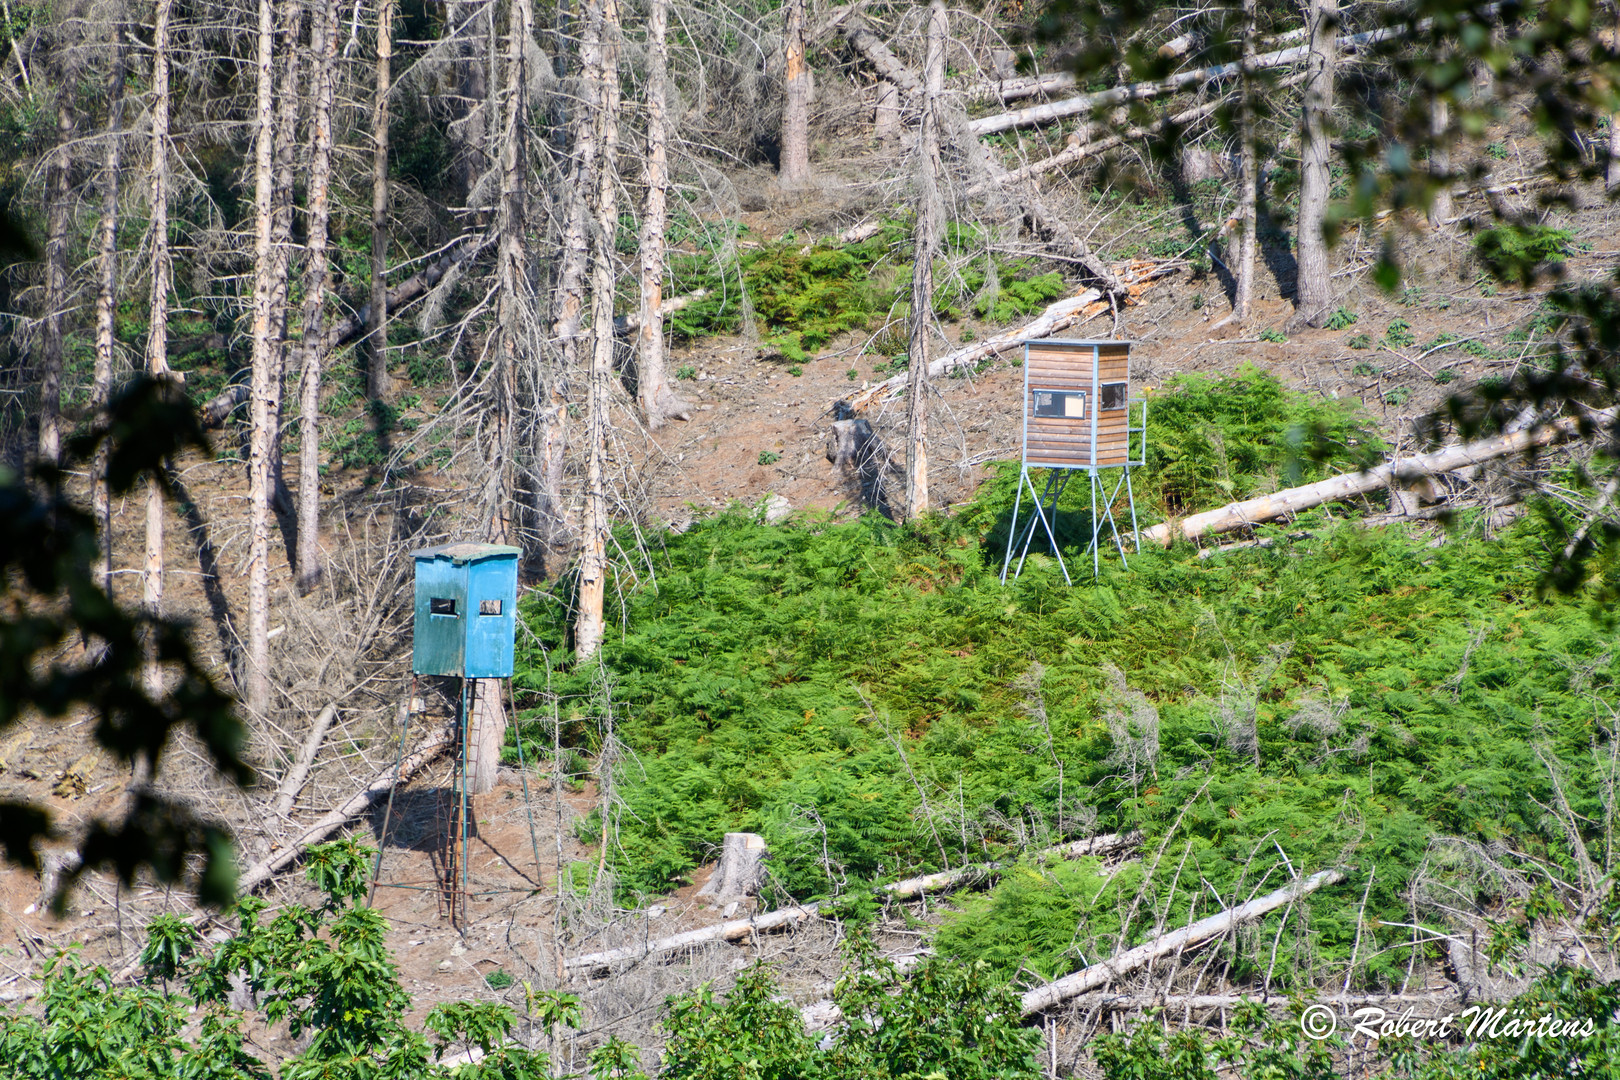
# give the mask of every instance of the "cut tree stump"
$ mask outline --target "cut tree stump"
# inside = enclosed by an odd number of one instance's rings
[[[696,897],[709,900],[713,906],[721,906],[756,895],[764,877],[764,861],[769,855],[763,836],[751,833],[727,833],[724,837],[721,857],[705,886],[696,893]]]

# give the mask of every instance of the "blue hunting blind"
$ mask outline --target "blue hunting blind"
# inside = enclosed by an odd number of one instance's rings
[[[462,542],[414,551],[415,581],[413,672],[419,675],[458,676],[470,679],[511,677],[514,666],[515,612],[519,547]]]

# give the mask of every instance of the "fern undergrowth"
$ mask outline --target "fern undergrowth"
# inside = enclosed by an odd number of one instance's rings
[[[1285,990],[1343,974],[1353,948],[1357,984],[1399,985],[1408,962],[1412,920],[1411,882],[1439,837],[1458,838],[1558,867],[1576,858],[1546,808],[1555,804],[1550,760],[1595,852],[1605,841],[1604,762],[1616,728],[1598,698],[1613,698],[1615,636],[1584,594],[1543,593],[1538,575],[1558,537],[1534,514],[1492,539],[1464,514],[1440,542],[1404,527],[1361,529],[1343,519],[1380,506],[1321,508],[1274,532],[1313,532],[1306,540],[1199,559],[1189,547],[1105,555],[1100,578],[1066,587],[1053,555],[1038,550],[1016,582],[999,583],[1015,466],[958,513],[898,527],[870,516],[846,523],[813,513],[770,527],[739,507],[662,538],[639,588],[625,581],[621,629],[603,646],[622,754],[607,843],[620,898],[653,897],[681,883],[730,830],[762,832],[771,847],[769,900],[836,896],[855,904],[875,883],[949,865],[1026,857],[989,892],[961,896],[937,938],[939,949],[1027,979],[1052,977],[1325,866],[1354,869],[1350,883],[1315,895],[1274,942],[1275,921],[1223,945],[1220,974]],[[1155,451],[1136,485],[1144,517],[1192,510],[1361,465],[1379,443],[1336,404],[1297,398],[1254,371],[1168,387],[1153,405]],[[519,694],[558,693],[571,742],[589,751],[603,685],[595,669],[565,675],[567,598],[523,609],[535,638],[519,656]],[[1111,875],[1093,860],[1046,864],[1025,854],[1072,836],[1141,829],[1141,862]],[[1071,572],[1090,526],[1078,484],[1058,515]],[[549,723],[531,706],[522,729],[532,756],[550,751]],[[1487,885],[1456,884],[1484,905]]]

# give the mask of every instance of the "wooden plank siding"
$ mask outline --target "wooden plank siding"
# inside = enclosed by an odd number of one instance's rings
[[[1099,409],[1101,383],[1129,382],[1129,345],[1120,343],[1067,342],[1028,342],[1025,360],[1025,463],[1035,467],[1119,467],[1129,461],[1128,407],[1106,410]],[[1034,395],[1037,390],[1085,393],[1087,414],[1083,419],[1034,416]],[[1093,379],[1094,356],[1097,374]]]

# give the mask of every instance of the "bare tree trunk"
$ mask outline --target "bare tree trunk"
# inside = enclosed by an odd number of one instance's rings
[[[255,117],[255,284],[252,314],[252,364],[250,402],[248,611],[246,703],[252,713],[263,716],[268,710],[270,699],[268,632],[269,628],[269,511],[271,471],[271,441],[274,437],[275,369],[277,359],[274,252],[272,248],[274,185],[274,144],[276,132],[274,69],[275,16],[273,0],[259,0],[256,62],[257,99]]]
[[[619,99],[617,62],[618,0],[592,0],[591,23],[599,54],[593,91],[596,140],[601,155],[594,211],[592,285],[593,349],[587,389],[587,458],[585,504],[579,563],[578,611],[575,632],[575,657],[581,661],[595,656],[603,640],[607,537],[610,529],[606,495],[606,446],[613,365],[614,235],[617,221],[615,161]]]
[[[575,102],[568,126],[571,131],[570,167],[559,194],[563,209],[557,271],[552,294],[552,335],[555,350],[546,371],[546,405],[540,410],[537,509],[543,541],[553,556],[561,551],[569,529],[566,499],[563,494],[564,458],[568,440],[569,380],[578,373],[580,338],[590,251],[589,196],[596,186],[597,136],[593,119],[597,108],[599,44],[588,27],[579,49],[583,101]],[[564,18],[564,9],[559,5],[559,19]]]
[[[146,372],[155,379],[169,374],[167,332],[168,294],[172,269],[168,230],[168,150],[170,107],[169,72],[169,22],[173,0],[157,0],[154,14],[151,125],[150,202],[152,258],[149,330],[146,352]],[[161,615],[164,589],[164,498],[156,477],[148,477],[146,484],[143,606],[152,615]],[[144,675],[148,691],[156,696],[162,690],[161,670],[149,661]]]
[[[1554,422],[1394,461],[1362,472],[1348,473],[1195,514],[1178,521],[1168,521],[1140,531],[1141,542],[1169,546],[1178,537],[1193,539],[1211,533],[1227,532],[1293,514],[1308,508],[1480,464],[1485,461],[1550,446],[1582,435],[1582,430],[1600,430],[1620,418],[1620,406]]]
[[[42,465],[53,466],[60,463],[61,443],[61,385],[63,370],[65,310],[68,304],[72,182],[72,145],[76,137],[77,121],[70,83],[66,79],[56,101],[58,137],[49,165],[44,311],[39,368],[40,394],[38,442],[38,458]]]
[[[1620,190],[1620,112],[1610,114],[1609,122],[1610,138],[1608,151],[1609,155],[1606,170],[1606,189],[1612,193]]]
[[[512,543],[514,532],[512,513],[516,505],[514,424],[516,373],[524,356],[534,304],[523,238],[527,211],[526,179],[528,96],[527,47],[533,36],[533,18],[530,0],[511,0],[509,7],[509,50],[500,97],[505,101],[500,148],[502,177],[498,222],[499,239],[495,365],[490,390],[488,445],[487,449],[489,537],[493,543]]]
[[[271,249],[273,262],[272,301],[276,347],[271,384],[274,397],[269,410],[274,434],[269,443],[271,498],[276,514],[285,520],[295,514],[294,502],[284,477],[281,433],[283,417],[290,327],[289,281],[291,268],[296,148],[302,99],[300,91],[300,41],[304,11],[304,0],[292,0],[290,14],[282,18],[280,32],[285,45],[280,87],[278,92]],[[291,538],[288,555],[296,562],[297,543]]]
[[[932,329],[933,260],[937,252],[943,227],[944,209],[939,188],[942,167],[939,154],[939,104],[943,89],[945,41],[948,29],[943,0],[933,0],[929,9],[922,109],[918,147],[918,188],[908,352],[906,492],[904,514],[908,520],[926,513],[929,503],[926,446],[930,388],[928,378],[929,340]]]
[[[1159,958],[1178,953],[1198,943],[1228,932],[1277,908],[1292,904],[1320,888],[1343,881],[1346,875],[1342,870],[1325,870],[1215,915],[1202,919],[1054,981],[1027,991],[1021,997],[1022,1012],[1025,1016],[1052,1008],[1081,994],[1102,988]]]
[[[98,413],[105,409],[109,399],[116,342],[115,332],[119,179],[121,153],[125,71],[121,22],[115,21],[109,96],[108,142],[102,186],[102,209],[99,240],[94,379],[91,404]],[[111,593],[111,523],[107,473],[108,450],[104,443],[97,448],[92,471],[91,500],[99,541],[97,576],[104,591]]]
[[[659,430],[670,419],[689,419],[690,405],[675,394],[669,385],[664,345],[662,302],[669,175],[667,160],[667,0],[649,0],[648,49],[646,192],[640,237],[640,280],[636,370],[638,393],[649,428]]]
[[[1319,326],[1325,321],[1333,299],[1327,246],[1323,231],[1330,192],[1328,119],[1333,108],[1338,14],[1337,0],[1311,0],[1309,14],[1311,45],[1302,113],[1302,155],[1300,201],[1297,228],[1298,246],[1296,312],[1290,324]]]
[[[882,79],[878,82],[874,109],[874,136],[881,145],[890,145],[899,138],[901,125],[900,120],[900,93],[898,87],[892,82],[886,79]]]
[[[311,25],[311,58],[312,146],[308,195],[309,221],[301,324],[300,445],[297,515],[297,587],[301,595],[308,595],[322,575],[318,537],[320,502],[319,479],[319,397],[325,354],[325,316],[328,269],[327,247],[330,217],[330,171],[333,136],[332,115],[338,28],[337,0],[324,0]]]
[[[1451,160],[1450,147],[1446,140],[1449,123],[1449,105],[1445,98],[1436,96],[1431,103],[1431,141],[1429,149],[1429,167],[1432,179],[1437,186],[1428,216],[1430,224],[1435,228],[1444,228],[1455,212],[1450,186]]]
[[[1241,169],[1238,218],[1241,231],[1240,243],[1233,270],[1235,285],[1232,312],[1210,329],[1233,323],[1243,325],[1250,319],[1256,258],[1258,245],[1257,226],[1258,161],[1252,63],[1255,54],[1256,0],[1244,0],[1241,76],[1242,86],[1239,104],[1239,118],[1241,153]]]
[[[386,281],[389,234],[388,150],[389,146],[389,122],[388,95],[390,86],[392,49],[391,26],[395,8],[394,0],[380,0],[377,21],[376,87],[373,108],[372,238],[370,296],[370,323],[367,340],[367,394],[373,400],[384,400],[390,391],[387,364],[387,294]]]
[[[785,190],[806,186],[810,181],[808,133],[809,108],[813,93],[813,75],[806,61],[805,34],[805,0],[786,0],[784,11],[786,22],[784,41],[785,47],[785,95],[781,131],[779,183]]]

